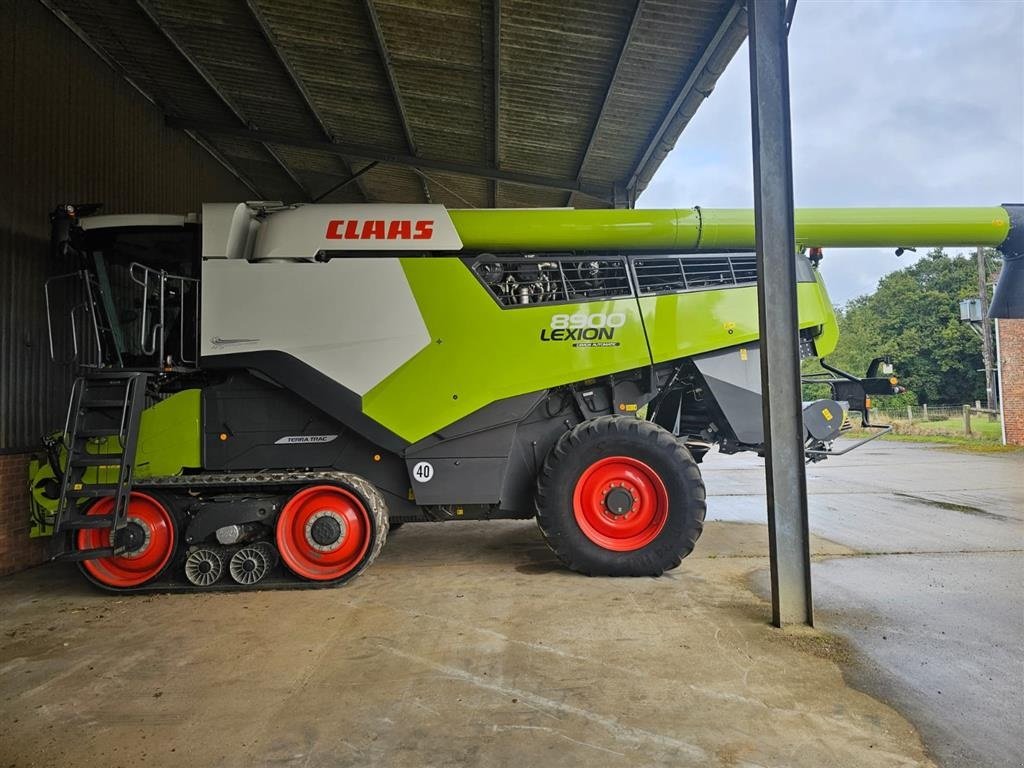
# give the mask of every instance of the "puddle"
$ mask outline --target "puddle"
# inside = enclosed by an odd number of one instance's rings
[[[900,492],[894,492],[895,496],[909,500],[913,502],[956,512],[993,519],[1006,521],[1011,520],[1007,516],[989,512],[976,507],[948,502],[935,500]]]

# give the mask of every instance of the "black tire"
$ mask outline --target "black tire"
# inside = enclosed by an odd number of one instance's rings
[[[657,576],[678,566],[693,549],[702,531],[706,510],[705,488],[696,462],[684,445],[665,429],[653,423],[629,417],[604,416],[581,423],[561,436],[547,457],[538,478],[536,513],[539,526],[548,544],[563,563],[572,570],[589,575],[618,576]],[[574,497],[582,480],[581,492],[589,487],[597,467],[605,467],[613,475],[620,465],[613,456],[640,467],[644,477],[649,479],[661,502],[653,508],[660,511],[660,528],[653,522],[639,536],[621,542],[612,539],[612,546],[638,545],[627,550],[609,548],[598,543],[581,528]],[[625,514],[616,514],[606,509],[612,496],[609,492],[604,498],[605,509],[590,513],[597,516],[607,514],[609,520],[624,520],[638,508],[643,515],[643,505],[638,502]],[[581,510],[594,505],[579,504]]]

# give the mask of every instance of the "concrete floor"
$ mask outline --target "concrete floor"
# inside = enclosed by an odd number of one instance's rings
[[[1020,635],[1004,637],[1021,605],[1020,573],[990,572],[1009,586],[976,611],[989,617],[964,664],[928,655],[939,617],[909,610],[923,600],[915,582],[929,566],[908,555],[858,557],[857,552],[988,548],[987,559],[1011,558],[1020,524],[893,497],[880,477],[903,471],[908,462],[935,465],[933,486],[923,490],[899,481],[901,493],[960,493],[952,472],[962,463],[970,481],[986,482],[985,513],[1004,514],[1004,502],[1019,514],[1020,458],[977,458],[888,443],[874,449],[900,458],[855,453],[812,470],[813,526],[842,544],[815,537],[814,552],[832,558],[816,566],[818,617],[847,640],[816,630],[777,631],[767,626],[768,606],[750,587],[752,575],[766,566],[766,528],[743,521],[763,509],[756,460],[710,456],[706,466],[713,517],[735,519],[710,523],[693,557],[662,579],[589,579],[559,569],[531,522],[407,526],[392,536],[380,560],[355,583],[338,590],[116,598],[93,591],[70,568],[44,567],[0,581],[0,765],[292,765],[313,766],[530,765],[895,766],[932,764],[914,726],[892,707],[847,685],[843,673],[900,707],[908,704],[902,690],[933,685],[915,670],[918,658],[935,659],[935,674],[951,675],[949,691],[1004,662],[991,696],[1009,716],[1020,715]],[[962,583],[958,573],[944,570],[936,589],[951,591],[944,613],[964,611],[987,582]],[[968,735],[944,728],[908,707],[913,720],[963,746]],[[996,528],[941,534],[962,517]],[[914,524],[898,511],[929,517],[936,525]],[[922,538],[902,545],[895,537],[919,528]],[[851,510],[850,503],[866,492],[878,497]],[[886,548],[866,546],[863,526]],[[878,577],[887,573],[900,582],[898,591]],[[997,639],[1007,657],[989,655]],[[968,465],[991,467],[985,479]],[[995,481],[1010,475],[1010,490]]]
[[[954,768],[1000,768],[1024,764],[1024,454],[974,455],[926,445],[885,441],[809,468],[810,522],[813,532],[858,551],[856,555],[816,562],[812,572],[818,626],[849,640],[855,653],[845,667],[848,681],[894,705],[921,729],[926,745],[942,764]],[[729,494],[714,497],[709,504],[709,517],[722,521],[764,522],[763,468],[754,458],[717,456],[705,466],[708,486]],[[767,576],[762,570],[754,577],[758,593],[768,595]]]

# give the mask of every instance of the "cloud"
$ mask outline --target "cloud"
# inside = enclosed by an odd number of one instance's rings
[[[797,206],[858,206],[990,205],[1024,199],[1024,3],[1002,0],[963,2],[839,2],[800,0],[790,39],[790,70],[794,157],[794,193]],[[641,207],[750,207],[753,203],[751,155],[748,54],[744,45],[637,203]],[[822,268],[834,301],[840,304],[873,290],[879,277],[916,260],[911,252],[897,259],[891,251],[874,249],[828,251]]]

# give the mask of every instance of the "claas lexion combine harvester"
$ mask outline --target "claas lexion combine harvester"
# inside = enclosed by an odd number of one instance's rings
[[[764,451],[753,214],[750,210],[452,210],[430,205],[353,205],[207,204],[197,216],[100,216],[87,207],[62,206],[53,214],[55,256],[75,267],[45,284],[52,354],[78,368],[63,428],[47,438],[30,477],[35,534],[52,535],[56,557],[77,561],[88,579],[109,590],[232,589],[339,584],[357,575],[377,557],[390,530],[411,522],[535,517],[549,545],[567,567],[591,575],[657,575],[678,565],[697,543],[705,517],[705,491],[698,466],[707,451]],[[824,361],[837,345],[837,322],[817,265],[822,248],[931,245],[1000,246],[1007,264],[994,304],[1020,313],[1024,210],[1017,205],[990,208],[798,210],[796,217],[800,355],[820,359],[833,397],[804,404],[804,430],[808,460],[829,456],[851,410],[870,426],[870,395],[891,393],[896,382],[876,361],[865,378],[839,371]]]

